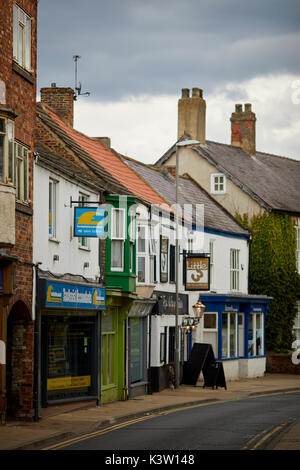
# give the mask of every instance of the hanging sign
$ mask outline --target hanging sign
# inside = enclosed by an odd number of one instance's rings
[[[210,257],[199,254],[188,254],[185,258],[185,290],[210,290]]]
[[[74,207],[74,237],[105,237],[105,209],[101,208],[93,207]]]

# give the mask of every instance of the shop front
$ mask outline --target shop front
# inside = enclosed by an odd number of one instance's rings
[[[136,396],[146,394],[149,390],[149,359],[150,343],[149,339],[150,325],[150,315],[154,305],[156,304],[156,300],[150,299],[137,299],[129,310],[128,321],[128,337],[129,351],[128,355],[129,385],[129,397],[132,398]]]
[[[40,373],[41,381],[40,397],[42,407],[46,407],[52,404],[80,400],[95,400],[100,404],[100,373],[101,317],[106,307],[106,291],[97,284],[85,283],[76,283],[69,281],[64,282],[50,279],[39,279],[38,286],[38,295],[39,301],[36,321],[39,328],[35,330],[40,332],[40,352],[37,363],[36,378]]]
[[[266,368],[265,333],[265,319],[267,314],[270,297],[265,296],[247,295],[237,295],[207,294],[201,293],[201,299],[206,307],[202,323],[201,325],[203,329],[202,336],[204,343],[208,343],[212,345],[216,359],[222,361],[225,373],[226,379],[230,380],[245,377],[258,377],[264,375]]]
[[[175,350],[176,328],[176,293],[160,291],[154,291],[153,296],[157,301],[152,311],[151,318],[151,352],[150,356],[151,364],[151,387],[153,392],[158,392],[170,386],[175,367]],[[186,330],[182,328],[183,319],[189,316],[188,294],[178,294],[178,312],[179,340],[179,356],[181,375],[184,361],[188,359],[188,352],[190,348],[190,336],[186,334]]]

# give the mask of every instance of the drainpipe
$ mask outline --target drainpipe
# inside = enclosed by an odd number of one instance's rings
[[[34,405],[34,421],[38,422],[41,418],[40,413],[40,382],[41,384],[40,357],[41,348],[40,343],[40,316],[39,309],[40,305],[39,278],[38,272],[39,266],[42,262],[37,262],[39,263],[34,264],[35,282],[35,312],[34,335],[34,395],[33,399]]]
[[[102,333],[102,312],[100,311],[97,316],[97,358],[98,356],[97,365],[98,363],[97,370],[97,407],[101,407],[101,371],[102,363],[101,359]]]
[[[150,313],[149,317],[148,326],[148,334],[149,348],[149,352],[148,369],[148,394],[152,394],[152,390],[151,373],[151,320],[152,316]]]

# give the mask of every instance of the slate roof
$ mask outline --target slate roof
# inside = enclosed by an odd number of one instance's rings
[[[248,236],[249,232],[242,227],[233,217],[188,175],[179,177],[178,186],[178,203],[182,208],[184,204],[189,205],[204,204],[204,225],[205,229],[209,229],[226,233]],[[156,168],[150,165],[147,165],[127,157],[122,157],[127,165],[139,174],[161,194],[171,205],[176,203],[176,191],[174,178],[162,168]],[[191,220],[192,214],[188,212],[183,214]]]
[[[241,149],[231,145],[213,142],[214,141],[206,141],[206,145],[202,145],[192,148],[210,163],[215,166],[217,170],[223,173],[251,197],[263,207],[268,210],[288,212],[296,214],[300,214],[300,161],[288,158],[256,151],[256,156],[250,156]],[[164,164],[175,151],[175,143],[155,164],[156,167]]]
[[[54,110],[44,103],[38,103],[38,116],[65,144],[70,149],[86,162],[86,163],[97,175],[103,179],[103,184],[107,191],[117,194],[132,195],[136,196],[144,202],[159,205],[166,204],[166,202],[154,189],[145,182],[131,169],[126,165],[120,157],[113,152],[107,149],[96,139],[88,136],[70,127],[56,114]]]

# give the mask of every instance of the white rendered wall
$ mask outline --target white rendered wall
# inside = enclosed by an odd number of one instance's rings
[[[73,237],[74,206],[70,208],[70,196],[74,200],[78,201],[79,193],[83,193],[90,196],[90,200],[94,201],[98,200],[98,195],[75,183],[67,180],[57,174],[50,171],[36,164],[34,174],[34,196],[33,237],[33,255],[34,263],[40,262],[42,263],[39,267],[43,270],[58,274],[62,274],[69,273],[75,275],[81,275],[87,278],[95,280],[99,274],[98,245],[98,240],[89,238],[89,248],[80,248],[78,238]],[[57,235],[55,241],[49,237],[49,178],[51,177],[58,182],[57,205]],[[52,260],[54,255],[59,255],[59,261]],[[84,268],[84,262],[89,263],[89,268]]]

